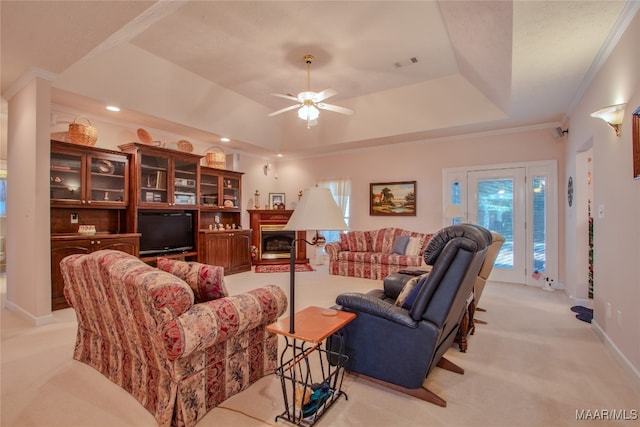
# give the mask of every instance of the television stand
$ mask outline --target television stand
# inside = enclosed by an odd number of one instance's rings
[[[139,257],[142,261],[150,265],[155,266],[158,258],[159,257],[171,259],[175,259],[187,261],[197,261],[198,251],[190,251],[188,252],[179,252],[175,253],[159,254],[152,256],[147,256]]]

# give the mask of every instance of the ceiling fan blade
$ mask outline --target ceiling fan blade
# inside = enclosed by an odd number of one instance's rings
[[[300,107],[300,104],[296,104],[282,109],[268,114],[268,117],[270,117],[286,112]]]
[[[333,96],[337,94],[336,90],[330,89],[326,89],[316,94],[316,102],[320,102]]]
[[[348,115],[352,115],[354,113],[353,110],[347,108],[334,105],[331,104],[319,103],[318,102],[317,107],[320,109],[327,110],[339,113]]]
[[[272,93],[271,95],[273,96],[280,97],[285,99],[292,100],[297,102],[298,100],[297,98],[289,95],[280,94]]]

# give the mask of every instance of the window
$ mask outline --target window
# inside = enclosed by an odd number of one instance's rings
[[[2,217],[6,216],[6,192],[7,176],[6,171],[0,171],[0,217]]]
[[[344,219],[347,225],[349,225],[349,220],[351,183],[349,179],[341,179],[322,181],[318,181],[318,186],[321,187],[328,188],[331,192],[334,199],[342,211]],[[340,232],[332,230],[320,230],[321,234],[325,237],[327,243],[330,242],[335,242],[339,241]]]

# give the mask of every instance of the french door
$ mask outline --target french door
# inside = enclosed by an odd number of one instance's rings
[[[526,251],[525,214],[526,210],[525,183],[525,168],[511,168],[477,171],[470,171],[467,176],[468,188],[468,220],[504,236],[505,240],[492,271],[492,280],[519,283],[525,283],[526,267]]]
[[[503,235],[505,240],[490,276],[490,280],[544,286],[539,277],[550,277],[557,281],[557,196],[556,161],[521,164],[449,169],[443,170],[443,213],[452,205],[460,205],[463,217],[445,218],[444,225],[452,222],[464,222],[475,223]],[[541,275],[533,274],[536,270]]]

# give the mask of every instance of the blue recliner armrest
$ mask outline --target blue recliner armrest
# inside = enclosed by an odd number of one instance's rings
[[[353,293],[342,293],[336,299],[336,303],[348,311],[360,312],[369,314],[378,317],[386,319],[398,324],[411,328],[417,328],[418,323],[409,316],[408,310],[396,306],[369,294]]]

